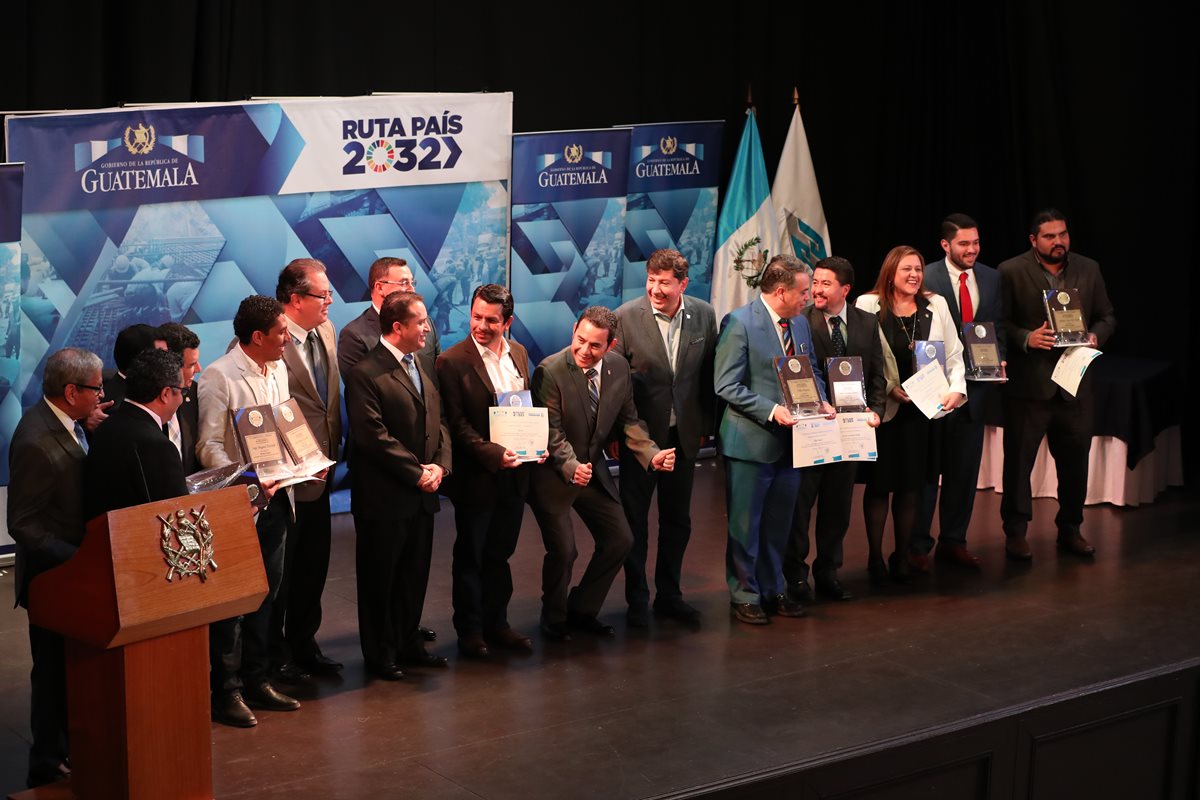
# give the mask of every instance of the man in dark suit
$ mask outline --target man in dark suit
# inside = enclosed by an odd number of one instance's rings
[[[811,355],[813,350],[808,323],[802,313],[808,297],[810,279],[803,264],[793,256],[777,255],[763,269],[759,297],[729,314],[723,324],[715,355],[714,382],[717,395],[727,403],[720,426],[720,448],[725,458],[728,514],[727,581],[731,594],[731,614],[740,622],[757,625],[770,623],[769,613],[793,618],[806,615],[801,604],[787,595],[781,566],[795,510],[800,470],[793,467],[791,427],[796,424],[782,394],[774,358],[795,355]],[[812,364],[822,402],[826,399],[821,363]]]
[[[817,554],[812,566],[816,594],[828,599],[842,601],[852,599],[852,594],[838,581],[837,572],[843,562],[843,542],[850,522],[852,498],[857,466],[857,462],[839,462],[802,469],[791,535],[786,546],[783,565],[788,594],[799,603],[811,601],[814,595],[808,581],[809,530],[813,507],[817,506],[814,536]],[[855,357],[862,359],[865,404],[873,415],[872,422],[878,426],[886,401],[886,382],[881,344],[875,315],[857,308],[847,301],[855,279],[853,266],[846,259],[835,256],[820,260],[815,264],[812,279],[813,304],[804,313],[812,335],[814,362],[824,367],[832,357]],[[835,379],[826,372],[826,376],[832,383]],[[830,383],[830,394],[837,398]]]
[[[86,519],[114,510],[184,495],[188,493],[179,452],[169,438],[166,428],[182,403],[183,383],[181,358],[170,351],[150,349],[139,354],[128,367],[126,375],[126,398],[92,436],[84,473],[84,510]]]
[[[196,439],[199,422],[199,408],[195,378],[202,369],[199,357],[200,340],[194,332],[179,323],[166,323],[158,329],[169,350],[182,358],[183,384],[186,388],[183,394],[183,402],[168,424],[170,439],[180,452],[185,475],[189,475],[201,469],[196,450]]]
[[[527,350],[520,344],[504,338],[511,325],[514,307],[511,293],[503,286],[488,283],[474,290],[470,310],[470,337],[442,353],[437,363],[444,409],[453,445],[454,475],[445,487],[454,503],[456,534],[452,565],[454,621],[460,654],[480,659],[489,655],[489,645],[529,652],[532,646],[530,638],[513,630],[506,615],[513,588],[509,562],[518,540],[532,467],[518,460],[518,454],[490,440],[490,409],[497,404],[497,394],[527,390],[531,384]]]
[[[1044,293],[1048,290],[1077,289],[1091,346],[1102,346],[1115,330],[1116,319],[1097,261],[1070,252],[1070,238],[1064,214],[1051,208],[1037,213],[1030,226],[1031,250],[1000,264],[1003,325],[1008,341],[1008,381],[1002,393],[1005,419],[1002,515],[1008,557],[1028,562],[1032,557],[1025,533],[1033,514],[1030,476],[1041,440],[1045,435],[1057,469],[1059,509],[1056,519],[1059,551],[1086,557],[1094,555],[1094,549],[1080,533],[1086,496],[1092,422],[1086,375],[1075,398],[1052,382],[1051,375],[1062,350],[1054,348],[1055,336],[1045,316]]]
[[[712,390],[713,355],[716,343],[716,325],[713,307],[703,300],[683,295],[688,284],[688,262],[677,250],[656,250],[647,261],[646,294],[621,306],[617,311],[619,327],[613,352],[630,362],[635,406],[657,447],[677,449],[676,469],[666,473],[643,470],[629,446],[621,446],[620,498],[635,541],[624,565],[628,625],[639,629],[648,626],[649,591],[646,567],[648,544],[648,517],[651,500],[657,486],[659,527],[655,573],[655,613],[689,624],[699,622],[699,611],[683,600],[680,582],[684,553],[691,534],[690,507],[696,457],[702,439],[713,432],[714,394]]]
[[[67,561],[76,551],[84,535],[83,496],[84,461],[87,445],[81,421],[87,419],[102,398],[102,360],[95,354],[76,348],[64,348],[48,357],[43,374],[43,400],[28,408],[15,428],[9,447],[10,479],[7,502],[7,526],[16,544],[15,578],[16,604],[26,607],[28,587],[34,577]],[[30,623],[32,743],[26,783],[32,788],[67,776],[67,708],[64,644],[61,635]]]
[[[136,355],[143,350],[153,348],[166,349],[166,344],[156,327],[139,323],[127,327],[118,332],[114,343],[113,356],[116,367],[115,371],[105,376],[103,382],[105,401],[97,405],[84,423],[85,428],[89,436],[107,417],[108,413],[114,408],[120,405],[125,396],[125,377],[128,366]]]
[[[603,636],[614,635],[614,629],[596,618],[607,594],[632,545],[633,537],[621,506],[619,493],[607,467],[604,448],[613,435],[620,435],[637,458],[637,469],[670,472],[674,467],[675,449],[660,449],[650,437],[636,410],[628,361],[611,351],[618,325],[615,313],[604,307],[589,307],[579,316],[569,347],[546,358],[535,371],[533,381],[535,402],[547,408],[549,428],[549,459],[533,471],[531,501],[547,552],[543,565],[542,634],[551,641],[570,640],[569,628]],[[576,550],[570,512],[573,507],[596,542],[594,553],[578,585],[568,593]]]
[[[333,675],[342,669],[341,663],[324,655],[314,638],[321,624],[321,600],[328,572],[331,544],[330,480],[304,482],[294,488],[295,521],[287,537],[283,581],[271,618],[271,646],[276,676],[285,681],[304,681],[311,673]],[[287,370],[289,388],[324,456],[337,461],[341,436],[340,384],[335,345],[335,330],[327,315],[333,298],[324,265],[316,259],[294,259],[279,274],[275,297],[283,306],[289,333],[282,360]]]
[[[401,665],[444,667],[447,659],[427,652],[417,628],[425,595],[432,552],[434,514],[439,510],[438,489],[451,467],[451,441],[443,416],[440,392],[415,355],[424,346],[430,322],[421,295],[398,291],[386,297],[380,310],[381,336],[379,343],[345,376],[347,413],[354,444],[351,454],[352,506],[357,537],[356,558],[360,644],[368,671],[383,680],[402,679]]]
[[[967,379],[968,401],[965,408],[942,421],[941,501],[938,515],[940,531],[935,556],[938,561],[978,570],[981,560],[966,547],[967,530],[971,519],[984,443],[984,410],[996,387],[990,383]],[[964,324],[972,322],[991,322],[996,325],[998,347],[1003,365],[1006,343],[1000,319],[1000,276],[997,270],[977,261],[980,245],[978,224],[966,214],[948,215],[942,224],[941,246],[946,255],[944,259],[929,264],[925,272],[925,288],[942,296],[946,300],[961,340]],[[928,572],[930,555],[934,547],[931,529],[939,488],[936,481],[926,485],[914,525],[908,558],[913,570]]]

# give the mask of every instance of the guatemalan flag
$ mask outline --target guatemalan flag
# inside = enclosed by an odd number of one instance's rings
[[[743,258],[749,258],[757,251],[765,251],[768,259],[780,252],[778,232],[758,129],[752,110],[747,110],[747,118],[718,220],[717,236],[718,246],[714,257],[711,300],[718,320],[722,320],[727,313],[745,304],[758,295],[758,291],[749,289],[740,273],[733,269],[738,250],[755,237],[761,239],[758,245],[745,251]],[[762,269],[766,262],[746,268],[752,273]]]
[[[784,252],[795,255],[810,267],[831,253],[830,239],[804,127],[797,103],[778,166],[772,191],[772,198],[777,220],[776,224]]]

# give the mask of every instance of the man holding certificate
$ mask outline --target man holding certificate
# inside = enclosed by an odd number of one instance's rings
[[[1085,395],[1086,381],[1075,397],[1053,384],[1051,376],[1063,350],[1057,348],[1056,326],[1047,317],[1046,292],[1065,293],[1079,299],[1078,318],[1087,328],[1086,343],[1093,347],[1104,344],[1117,324],[1098,263],[1070,251],[1070,238],[1064,214],[1051,208],[1035,215],[1030,228],[1031,250],[1000,264],[1002,315],[1008,343],[1008,381],[1002,393],[1005,419],[1002,515],[1007,554],[1011,559],[1027,561],[1033,557],[1025,534],[1032,515],[1031,471],[1042,439],[1045,435],[1057,469],[1059,509],[1056,519],[1059,551],[1086,557],[1094,555],[1094,549],[1080,533],[1086,495],[1091,437],[1091,399]]]
[[[442,353],[437,362],[443,405],[452,443],[454,475],[445,488],[454,503],[456,538],[453,550],[453,621],[458,637],[458,651],[468,658],[486,658],[492,646],[528,652],[533,647],[530,638],[511,629],[506,611],[514,589],[509,562],[517,544],[532,467],[523,465],[517,452],[491,440],[490,411],[497,406],[499,396],[517,392],[528,396],[530,374],[528,353],[522,345],[505,337],[512,324],[514,301],[508,289],[495,283],[476,287],[470,303],[470,337]]]

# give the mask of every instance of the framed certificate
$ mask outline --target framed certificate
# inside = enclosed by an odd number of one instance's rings
[[[864,373],[861,358],[856,356],[830,358],[826,360],[826,376],[833,404],[838,412],[854,412],[866,410]]]
[[[276,424],[282,440],[293,462],[300,463],[314,457],[319,457],[323,455],[311,428],[300,411],[295,399],[292,398],[273,408]]]
[[[809,356],[801,354],[790,356],[775,357],[774,361],[782,392],[784,403],[790,410],[795,419],[817,416],[821,416],[821,400]]]
[[[229,411],[244,461],[253,465],[253,469],[260,480],[277,480],[291,475],[281,441],[278,434],[272,409],[269,405],[247,407]]]
[[[963,325],[962,336],[967,380],[978,382],[1006,382],[1006,376],[1001,363],[995,326],[992,322],[973,322]]]
[[[1048,322],[1055,335],[1055,347],[1069,347],[1088,344],[1089,338],[1078,289],[1069,288],[1067,289],[1049,289],[1044,292],[1044,302]]]

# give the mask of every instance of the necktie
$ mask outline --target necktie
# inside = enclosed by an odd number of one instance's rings
[[[89,449],[83,426],[77,421],[74,423],[74,434],[77,441],[85,454],[87,453]]]
[[[973,308],[970,294],[967,282],[968,276],[965,271],[960,273],[959,278],[959,299],[961,315],[961,319],[964,325],[973,322]]]
[[[830,322],[832,326],[831,337],[833,348],[834,357],[844,357],[846,354],[846,343],[841,328],[841,320],[839,316],[830,317]]]
[[[170,437],[169,427],[167,423],[161,423],[161,428],[163,435],[169,439]]]
[[[779,324],[782,330],[782,336],[784,349],[786,356],[791,356],[795,355],[795,349],[790,328],[790,321],[786,319],[780,319]]]
[[[324,353],[315,330],[311,330],[307,337],[306,344],[313,375],[314,383],[322,403],[327,402],[327,394],[328,388],[326,371],[324,367],[323,359]]]
[[[423,387],[419,372],[416,366],[414,356],[410,353],[403,357],[404,364],[409,376],[417,390],[423,397]]]
[[[599,398],[599,390],[595,380],[598,371],[594,368],[590,368],[584,373],[588,381],[589,401],[590,413],[593,426],[597,418]]]

